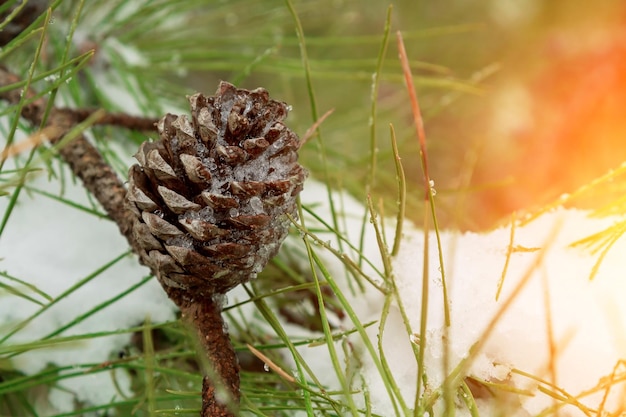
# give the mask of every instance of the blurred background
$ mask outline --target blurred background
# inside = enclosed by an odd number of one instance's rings
[[[115,106],[115,99],[106,100],[106,93],[119,83],[139,103],[137,111],[157,117],[165,110],[175,112],[188,107],[183,96],[198,91],[212,93],[221,79],[246,88],[266,87],[274,97],[294,106],[287,123],[301,135],[327,110],[335,111],[322,125],[320,137],[307,144],[302,152],[303,161],[317,179],[348,190],[363,201],[368,190],[383,203],[387,215],[396,211],[396,181],[388,125],[394,125],[408,181],[408,216],[421,222],[423,206],[422,175],[409,102],[398,60],[395,32],[402,30],[426,126],[431,176],[435,182],[440,225],[481,231],[507,220],[513,211],[533,210],[573,191],[621,164],[626,158],[625,130],[626,8],[624,1],[540,0],[452,0],[433,2],[400,0],[392,3],[389,32],[376,98],[376,108],[372,109],[372,84],[383,42],[389,1],[329,0],[284,2],[279,0],[91,2],[30,0],[37,14],[53,5],[48,45],[39,66],[55,68],[54,53],[65,48],[65,26],[81,8],[71,56],[94,48],[97,53],[76,84],[67,80],[75,103],[96,106]],[[562,199],[568,205],[596,208],[624,193],[618,181],[575,200]],[[8,59],[15,72],[26,71],[30,61],[20,52],[32,53],[36,44],[33,38]],[[308,61],[304,63],[294,15],[299,19],[305,39]],[[105,85],[96,79],[99,71],[118,78]],[[372,176],[372,142],[376,147],[376,169]],[[310,72],[310,83],[306,78],[305,64]]]
[[[508,219],[513,211],[537,208],[593,180],[626,161],[626,117],[623,112],[626,104],[626,3],[619,1],[561,1],[468,0],[436,2],[394,1],[390,33],[377,102],[376,141],[378,150],[374,196],[383,198],[391,215],[395,205],[395,174],[389,142],[389,123],[395,127],[409,184],[408,216],[419,221],[423,207],[421,169],[409,104],[397,57],[395,30],[402,31],[413,70],[426,127],[431,174],[435,182],[440,221],[445,226],[482,231]],[[332,108],[334,112],[320,128],[327,159],[319,159],[319,145],[311,141],[303,151],[303,159],[315,176],[364,198],[370,155],[370,117],[372,76],[383,37],[388,2],[372,1],[331,0],[294,2],[294,6],[304,28],[317,116]],[[211,92],[219,79],[228,79],[246,87],[266,86],[276,96],[294,105],[288,122],[301,133],[313,122],[311,104],[291,17],[283,2],[239,1],[241,7],[211,5],[206,26],[209,45],[213,41],[212,57],[239,56],[240,65],[205,69],[218,64],[209,56],[197,55],[197,68],[183,74],[191,88]],[[603,190],[568,204],[583,207],[597,206],[618,190]],[[203,25],[208,15],[199,15],[193,25]],[[184,62],[189,45],[177,49]]]

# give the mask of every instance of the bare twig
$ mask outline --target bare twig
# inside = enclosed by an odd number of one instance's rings
[[[138,131],[156,131],[156,123],[159,119],[141,117],[129,115],[125,113],[106,113],[96,121],[95,124],[100,125],[112,125]],[[98,110],[92,109],[63,109],[61,110],[72,112],[78,121],[83,121]]]

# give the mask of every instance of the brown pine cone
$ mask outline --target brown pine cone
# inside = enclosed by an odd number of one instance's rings
[[[144,142],[136,156],[139,163],[130,168],[127,204],[138,219],[132,232],[145,252],[141,256],[151,267],[170,296],[182,293],[184,297],[207,296],[225,292],[239,284],[254,278],[277,252],[290,227],[290,221],[286,214],[296,217],[296,198],[308,173],[297,163],[298,137],[282,123],[288,112],[287,104],[270,99],[267,91],[261,88],[249,91],[222,81],[214,97],[206,97],[199,93],[189,97],[192,118],[167,114],[157,125],[161,140],[154,142]]]

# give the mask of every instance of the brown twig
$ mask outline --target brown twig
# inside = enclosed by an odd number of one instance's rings
[[[214,367],[217,378],[221,379],[221,383],[214,383],[206,376],[203,382],[202,417],[226,417],[235,415],[216,392],[216,387],[224,386],[230,394],[232,404],[237,404],[240,398],[239,387],[239,371],[237,359],[228,334],[224,329],[224,323],[221,314],[221,305],[216,298],[192,302],[174,289],[170,289],[167,294],[180,308],[184,320],[196,328],[200,343],[208,355],[209,363]],[[136,240],[133,233],[137,220],[126,207],[124,202],[126,191],[124,184],[94,146],[83,135],[79,135],[60,149],[59,153],[86,188],[101,204],[111,219],[115,222],[135,253],[139,256],[141,263],[149,267],[156,277],[164,274]],[[49,113],[44,128],[53,133],[49,139],[53,144],[59,142],[72,128],[92,114],[93,110],[79,110],[53,107]],[[119,114],[109,114],[98,120],[98,124],[111,124],[134,129],[147,130],[154,129],[155,120]],[[41,126],[47,103],[42,97],[22,107],[21,116],[30,121],[33,126]],[[19,77],[0,66],[0,86],[5,86],[20,82]],[[20,91],[12,90],[0,94],[0,98],[12,104],[18,104],[21,99]],[[26,99],[36,97],[35,91],[25,91]]]
[[[234,415],[228,408],[228,403],[235,405],[239,403],[240,397],[240,384],[238,360],[227,333],[224,329],[225,324],[221,315],[222,307],[220,297],[211,297],[191,303],[185,303],[180,306],[183,319],[192,324],[196,329],[199,341],[202,347],[207,353],[209,365],[213,371],[208,370],[205,374],[216,374],[222,379],[216,384],[209,376],[205,376],[203,380],[201,417],[226,417]],[[218,400],[220,396],[217,390],[222,387],[231,397],[229,401],[222,402]],[[226,336],[217,338],[213,336],[219,334]]]
[[[111,125],[139,131],[156,131],[156,127],[155,125],[158,119],[134,116],[123,113],[106,113],[96,121],[95,124],[100,125]],[[85,120],[95,112],[98,111],[95,109],[60,109],[60,110],[72,112],[77,121],[80,122]]]
[[[39,17],[45,10],[48,6],[48,1],[42,0],[30,0],[19,5],[15,4],[11,6],[0,14],[0,21],[10,20],[10,24],[5,24],[3,28],[0,32],[0,47],[3,47],[19,35]]]

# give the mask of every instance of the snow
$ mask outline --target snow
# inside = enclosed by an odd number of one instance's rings
[[[507,415],[536,415],[555,404],[551,397],[538,391],[536,381],[520,375],[516,369],[553,383],[575,397],[585,406],[597,410],[604,398],[603,410],[616,412],[626,405],[623,384],[613,386],[608,394],[606,389],[594,389],[600,381],[611,374],[625,352],[626,328],[626,306],[621,302],[626,291],[624,276],[626,241],[620,240],[608,253],[594,279],[590,280],[592,270],[599,256],[571,244],[611,226],[621,218],[593,219],[584,211],[559,209],[515,230],[514,243],[510,244],[511,227],[504,227],[485,234],[444,232],[441,236],[449,302],[451,326],[444,325],[442,279],[434,233],[430,233],[428,310],[425,361],[429,390],[438,389],[448,374],[468,355],[472,345],[481,340],[484,345],[472,359],[465,375],[530,391],[532,396],[515,396],[516,405]],[[424,232],[408,225],[405,230],[399,254],[392,261],[396,285],[413,333],[419,333],[421,312]],[[415,397],[417,366],[411,343],[416,339],[406,331],[397,300],[392,306],[382,335],[385,357],[407,403],[412,405]],[[373,411],[386,416],[393,408],[374,360],[363,352],[363,342],[358,336],[351,338],[357,352],[361,351],[360,375],[367,383]],[[365,294],[353,295],[344,281],[341,287],[362,323],[380,319],[385,296],[370,287]],[[360,227],[359,215],[365,208],[348,196],[337,197],[343,210],[356,215],[345,218],[351,243],[356,243]],[[308,181],[302,201],[312,203],[309,196],[318,195],[314,212],[330,223],[330,207],[324,203],[325,186]],[[489,416],[506,405],[493,397],[476,399],[482,416]],[[377,246],[373,231],[369,229],[365,253],[369,260],[376,259]],[[510,246],[519,249],[512,252],[498,301],[496,294]],[[333,276],[341,284],[343,275],[338,264],[327,255],[323,259],[333,266]],[[561,416],[584,415],[577,406],[562,407]],[[375,346],[379,335],[377,326],[371,326],[368,335]],[[303,349],[306,358],[322,357],[319,347],[313,352]],[[487,335],[487,328],[501,309],[503,313]],[[348,330],[354,325],[345,319],[343,327]],[[462,405],[456,415],[466,415]],[[387,236],[393,236],[393,227],[388,227]],[[317,374],[333,374],[331,368]],[[446,347],[448,364],[446,369],[444,363]],[[329,381],[331,388],[339,389],[338,385]],[[512,295],[519,284],[522,291]],[[513,302],[504,308],[509,297]]]
[[[525,284],[493,328],[481,349],[468,366],[467,375],[532,391],[535,395],[518,397],[521,406],[509,415],[536,415],[554,404],[549,396],[538,392],[534,381],[511,370],[516,369],[552,381],[548,365],[553,362],[557,386],[574,395],[593,389],[603,377],[609,376],[626,348],[626,307],[622,301],[626,286],[623,278],[625,242],[619,241],[606,257],[593,281],[588,278],[598,257],[571,243],[612,226],[620,218],[593,219],[583,211],[559,209],[515,230],[513,248],[527,248],[512,252],[498,302],[495,298],[510,245],[510,226],[484,234],[444,232],[441,237],[450,307],[451,327],[444,327],[442,282],[434,234],[430,233],[430,286],[425,364],[430,389],[437,389],[449,372],[468,354],[470,347],[484,336],[488,325],[517,286],[529,274]],[[0,242],[2,269],[40,288],[54,298],[128,249],[114,224],[39,194],[22,194]],[[12,344],[36,341],[140,281],[148,272],[129,255],[35,318],[7,341]],[[118,301],[65,331],[64,336],[122,329],[138,325],[148,316],[154,323],[175,319],[175,308],[154,279]],[[44,349],[32,350],[12,358],[12,365],[28,375],[39,371],[50,362],[60,366],[102,363],[112,358],[130,339],[126,333]],[[413,333],[419,333],[422,279],[423,232],[407,224],[399,253],[392,263],[396,284]],[[392,304],[381,339],[391,372],[409,404],[413,404],[417,367],[411,344],[417,339],[406,331],[397,301]],[[107,372],[62,380],[58,383],[76,396],[53,389],[52,401],[60,411],[70,411],[74,399],[99,405],[118,395]],[[340,261],[326,249],[316,248],[362,323],[380,320],[384,296],[369,285],[364,294],[351,292]],[[380,374],[358,334],[349,338],[362,363],[357,372],[367,385],[373,411],[384,415],[392,407]],[[357,244],[364,207],[349,196],[335,192],[336,203],[348,241]],[[5,293],[0,308],[0,321],[12,327],[40,309],[35,303]],[[312,369],[329,388],[340,389],[324,345],[300,349]],[[302,194],[303,204],[315,208],[315,214],[330,223],[331,219],[325,186],[311,179]],[[64,197],[88,206],[86,194],[80,185],[66,180]],[[381,270],[379,251],[370,226],[364,254]],[[59,182],[38,174],[28,185],[58,194]],[[616,411],[623,404],[620,391],[613,388],[603,408]],[[580,398],[579,402],[596,409],[605,394],[604,389]],[[478,406],[487,417],[495,406],[490,398],[479,398]],[[341,247],[332,234],[318,233],[320,239],[334,248]],[[116,376],[123,390],[129,392],[129,380],[120,371]],[[330,318],[345,330],[354,327],[347,319]],[[379,326],[369,326],[368,335],[376,345]],[[294,336],[308,333],[288,323],[283,324]],[[582,415],[576,407],[568,406],[561,415]],[[238,289],[228,296],[237,301],[248,297]],[[444,371],[444,335],[447,339],[448,371]],[[293,235],[286,245],[302,245],[300,236]],[[244,312],[251,320],[260,320],[249,306]],[[376,268],[364,266],[365,273],[376,278]],[[305,226],[312,228],[317,221],[306,216]],[[393,224],[388,221],[387,239],[393,237]],[[551,360],[550,343],[554,344],[555,358]],[[0,200],[4,212],[8,201]]]
[[[495,327],[482,350],[468,373],[490,382],[511,379],[510,383],[522,387],[532,382],[528,379],[510,376],[506,368],[514,368],[551,380],[545,368],[551,362],[549,337],[555,345],[556,384],[575,395],[596,385],[600,378],[610,374],[620,356],[621,346],[615,343],[616,333],[610,324],[612,315],[604,304],[620,308],[619,317],[625,317],[626,310],[619,302],[619,292],[626,289],[620,269],[625,265],[620,259],[621,248],[615,248],[604,262],[600,274],[591,282],[589,277],[596,258],[580,249],[569,247],[571,243],[605,228],[612,220],[590,220],[585,213],[573,210],[560,210],[541,218],[516,232],[516,244],[531,248],[545,248],[545,260],[534,266],[542,251],[522,252],[512,254],[502,293],[497,303],[495,297],[509,241],[509,232],[505,227],[486,235],[467,234],[462,236],[446,233],[443,237],[443,248],[455,246],[456,250],[445,257],[450,301],[451,326],[446,330],[443,323],[441,285],[437,285],[436,253],[431,258],[433,282],[430,287],[428,333],[427,370],[430,381],[435,387],[443,382],[441,338],[448,332],[450,370],[467,355],[472,344],[481,339],[489,322],[527,273],[532,275]],[[408,245],[404,245],[394,264],[398,277],[399,290],[414,329],[419,328],[420,286],[415,284],[416,272],[421,270],[421,261],[418,255],[422,235],[419,231],[407,234]],[[551,404],[552,400],[543,394],[523,401],[523,407],[533,416]],[[581,401],[592,407],[598,407],[604,392]],[[549,236],[556,233],[554,242],[549,244]]]
[[[92,274],[104,265],[128,251],[128,245],[113,223],[44,196],[23,191],[0,240],[0,269],[35,286],[55,299],[81,280]],[[134,257],[126,256],[50,307],[7,340],[4,344],[15,345],[39,340],[95,307],[135,285],[150,273],[147,269],[140,266]],[[141,325],[147,317],[158,323],[175,319],[175,309],[155,280],[151,280],[128,295],[66,330],[60,336],[68,336],[123,329]],[[31,350],[11,358],[12,366],[28,375],[39,372],[50,363],[62,366],[102,363],[111,359],[129,342],[130,334],[119,334],[87,340],[81,340],[48,348]],[[116,394],[111,378],[107,373],[79,376],[59,381],[59,385],[75,393],[77,399],[98,405],[108,401]],[[1,336],[44,308],[28,300],[3,292],[0,307]],[[84,187],[72,181],[68,168],[64,168],[66,180],[64,198],[90,207]],[[27,183],[31,187],[59,195],[60,183],[56,180],[49,181],[45,174],[40,174]],[[55,390],[58,394],[52,400],[61,411],[71,411],[73,397]],[[121,388],[128,394],[130,381],[121,372],[118,376]],[[9,199],[5,197],[0,200],[0,212],[6,212]],[[46,300],[26,292],[45,304]]]

